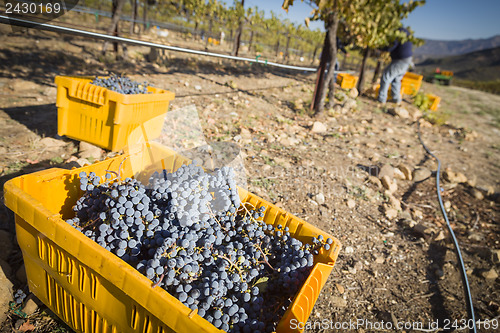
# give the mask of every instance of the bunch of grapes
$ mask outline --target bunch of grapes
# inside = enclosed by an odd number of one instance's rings
[[[248,207],[240,202],[232,168],[223,167],[210,174],[194,163],[181,167],[174,173],[154,173],[146,186],[131,178],[111,180],[111,174],[107,174],[104,182],[94,174],[80,173],[80,183],[84,194],[75,205],[76,217],[67,222],[101,245],[132,265],[153,282],[153,286],[163,288],[184,304],[218,328],[230,332],[272,332],[309,274],[314,262],[314,256],[321,246],[328,250],[333,240],[320,237],[312,239],[312,244],[305,244],[292,237],[287,227],[269,225],[262,221],[266,207]]]
[[[145,94],[149,93],[147,89],[148,85],[147,82],[140,83],[132,80],[130,78],[122,76],[118,76],[112,73],[109,78],[102,78],[96,77],[91,83],[91,84],[109,89],[110,90],[115,91],[122,94]]]
[[[24,302],[24,301],[27,296],[23,290],[19,289],[18,289],[14,295],[14,300],[16,304],[20,304]]]

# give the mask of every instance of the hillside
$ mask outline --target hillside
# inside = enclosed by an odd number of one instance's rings
[[[434,58],[428,59],[416,65],[419,71],[425,73],[432,72],[437,67],[438,67],[444,70],[453,70],[456,78],[471,80],[484,81],[497,80],[500,76],[500,47],[488,49],[455,56],[451,56],[440,58]]]
[[[414,50],[415,59],[423,59],[429,57],[438,57],[459,55],[482,50],[500,47],[500,35],[497,35],[490,38],[482,39],[471,39],[450,41],[426,39],[424,45]]]

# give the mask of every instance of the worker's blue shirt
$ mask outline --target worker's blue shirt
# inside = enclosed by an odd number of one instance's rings
[[[412,56],[412,50],[413,44],[410,42],[406,42],[402,44],[398,41],[395,41],[394,45],[386,50],[390,52],[391,59],[394,60],[406,59]],[[409,31],[403,28],[399,29],[403,31],[408,35],[409,35]]]
[[[407,42],[402,44],[401,43],[397,43],[393,48],[389,49],[391,59],[396,60],[408,58],[412,56],[412,49],[413,45],[411,42]]]

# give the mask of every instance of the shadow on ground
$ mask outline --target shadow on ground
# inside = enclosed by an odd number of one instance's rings
[[[52,137],[57,135],[57,109],[55,104],[44,104],[42,105],[34,105],[5,108],[1,109],[10,116],[10,118],[24,125],[30,130],[43,137]]]

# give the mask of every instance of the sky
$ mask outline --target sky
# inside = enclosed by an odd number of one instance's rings
[[[416,37],[429,39],[446,40],[455,40],[487,38],[500,34],[500,0],[427,0],[425,5],[414,10],[403,23],[411,27],[414,32]],[[256,6],[261,10],[266,11],[266,17],[270,17],[271,10],[280,15],[283,19],[288,18],[294,22],[304,24],[304,19],[309,16],[312,8],[300,0],[295,0],[293,5],[289,10],[288,14],[281,8],[282,0],[245,0],[245,7],[251,7]],[[320,20],[319,22],[311,22],[310,27],[312,29],[319,28],[324,31],[323,24]]]

